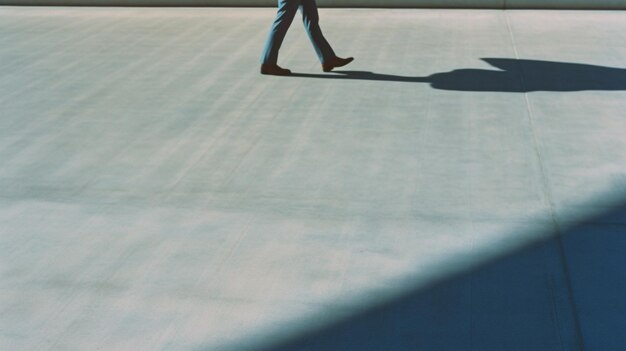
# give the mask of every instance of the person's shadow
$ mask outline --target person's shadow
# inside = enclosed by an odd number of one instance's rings
[[[429,83],[434,89],[475,92],[500,92],[523,93],[539,91],[560,92],[567,92],[591,90],[602,91],[611,91],[626,90],[626,69],[584,64],[521,59],[499,58],[482,58],[482,60],[500,70],[473,69],[460,69],[442,73],[436,73],[426,77],[417,77],[383,74],[364,71],[335,71],[331,74],[291,73],[293,77],[329,79],[344,79],[399,82],[420,83]]]

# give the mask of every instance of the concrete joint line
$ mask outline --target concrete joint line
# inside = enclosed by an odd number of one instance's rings
[[[571,275],[565,252],[561,229],[556,211],[554,202],[543,158],[541,154],[539,140],[537,135],[533,117],[532,108],[527,91],[524,96],[530,131],[532,135],[533,148],[535,149],[535,153],[539,165],[542,187],[548,203],[551,218],[555,232],[555,238],[558,244],[559,255],[561,260],[568,298],[574,321],[575,342],[578,350],[582,351],[585,349],[581,325],[577,306],[574,297],[573,286],[571,280]],[[520,59],[514,35],[509,21],[508,14],[504,12],[505,21],[516,60]],[[522,89],[526,86],[524,75],[523,66],[518,62],[520,75],[519,78]]]

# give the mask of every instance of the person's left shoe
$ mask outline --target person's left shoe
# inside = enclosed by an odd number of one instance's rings
[[[260,73],[266,75],[268,75],[287,76],[291,74],[291,70],[283,68],[275,64],[272,65],[268,64],[262,64],[260,69]]]
[[[352,57],[344,58],[336,57],[324,63],[323,62],[322,67],[324,72],[329,72],[336,68],[344,66],[348,64],[354,60],[354,58]]]

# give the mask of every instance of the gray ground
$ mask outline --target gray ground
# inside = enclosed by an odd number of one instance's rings
[[[342,73],[323,74],[299,22],[294,25],[281,52],[280,63],[300,74],[287,78],[258,75],[258,60],[274,9],[26,8],[0,6],[0,350],[624,350],[626,314],[626,210],[626,12],[410,10],[321,10],[323,30],[340,55],[357,57]]]

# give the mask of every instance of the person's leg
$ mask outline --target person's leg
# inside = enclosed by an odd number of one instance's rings
[[[335,58],[336,56],[332,48],[323,35],[319,23],[319,16],[316,1],[314,0],[301,0],[300,8],[302,13],[303,21],[307,33],[312,43],[320,62],[323,64]]]
[[[265,45],[263,56],[261,58],[261,63],[264,65],[277,65],[278,53],[288,29],[290,26],[297,11],[300,0],[279,0],[278,5],[278,10],[277,15],[273,23]]]

